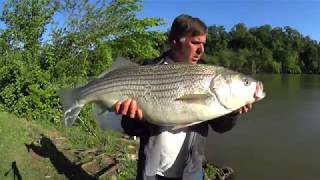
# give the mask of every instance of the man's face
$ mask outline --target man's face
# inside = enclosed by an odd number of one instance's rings
[[[187,36],[181,39],[176,45],[175,51],[179,54],[181,60],[192,64],[196,64],[201,57],[204,52],[204,46],[206,41],[207,35],[201,35],[197,36]]]

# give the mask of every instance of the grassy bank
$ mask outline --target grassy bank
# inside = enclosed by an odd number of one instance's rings
[[[44,129],[34,125],[26,121],[19,119],[14,116],[1,112],[0,115],[0,150],[1,154],[0,161],[0,179],[6,179],[10,180],[15,178],[20,179],[45,179],[46,177],[50,177],[54,179],[63,179],[63,176],[56,173],[55,169],[48,159],[44,158],[38,157],[30,153],[30,149],[27,147],[38,138],[40,134],[44,133]]]
[[[71,179],[80,175],[89,179],[94,179],[100,177],[100,179],[132,179],[135,175],[135,166],[136,160],[129,156],[136,153],[135,142],[125,138],[119,133],[96,131],[94,136],[84,131],[80,126],[67,129],[63,127],[53,127],[49,124],[43,123],[37,123],[18,118],[7,113],[0,112],[0,179],[6,180],[17,179]],[[108,172],[109,168],[113,171]],[[108,160],[110,162],[102,162]]]
[[[86,179],[117,179],[121,180],[134,179],[136,172],[136,168],[137,142],[119,133],[111,131],[102,131],[98,129],[94,130],[77,126],[70,128],[66,128],[63,126],[54,126],[50,123],[29,121],[25,119],[18,118],[13,115],[4,112],[0,112],[0,180],[24,179],[31,180],[35,179],[39,180],[46,179],[50,180],[79,179],[85,180]],[[206,169],[207,179],[213,179],[217,170],[214,166],[209,165]]]

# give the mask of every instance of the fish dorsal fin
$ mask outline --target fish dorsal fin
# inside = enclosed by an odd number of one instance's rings
[[[122,68],[126,67],[139,66],[138,64],[134,63],[129,60],[124,58],[125,57],[117,57],[117,58],[114,62],[111,67],[99,75],[98,78],[100,78],[104,76],[110,72],[116,69]]]
[[[124,58],[125,57],[118,57],[114,63],[112,64],[111,69],[116,69],[124,67],[136,66],[140,66],[138,64],[134,63],[129,60]]]

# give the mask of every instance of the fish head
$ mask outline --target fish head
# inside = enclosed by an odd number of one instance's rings
[[[211,85],[210,89],[217,99],[221,105],[225,107],[226,109],[235,110],[247,104],[253,103],[259,101],[265,97],[265,92],[263,92],[263,85],[261,81],[258,81],[251,77],[240,73],[233,72],[218,75],[211,81]]]

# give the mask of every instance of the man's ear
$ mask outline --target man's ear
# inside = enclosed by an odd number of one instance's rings
[[[176,45],[177,41],[176,43],[176,40],[173,40],[172,43],[174,45]]]

